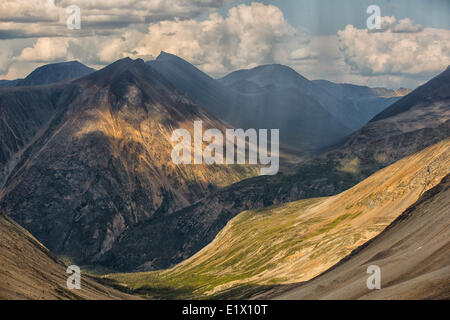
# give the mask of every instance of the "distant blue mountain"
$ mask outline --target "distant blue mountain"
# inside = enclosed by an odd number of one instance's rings
[[[16,79],[14,80],[0,80],[0,87],[12,87],[18,85],[16,84],[23,80],[24,79]]]
[[[334,96],[347,106],[352,106],[353,111],[358,119],[358,129],[372,119],[376,115],[384,110],[388,107],[402,98],[405,94],[410,92],[410,90],[402,89],[397,91],[384,88],[371,88],[366,86],[362,86],[350,84],[341,84],[335,83],[325,80],[314,80],[313,82]]]
[[[176,56],[163,52],[155,60],[146,62],[170,81],[181,92],[196,101],[206,109],[235,127],[247,129],[254,128],[280,129],[281,145],[295,148],[305,151],[310,151],[324,147],[339,141],[351,133],[352,129],[344,124],[338,119],[319,101],[306,90],[302,90],[282,85],[274,86],[260,82],[250,82],[242,83],[236,87],[235,82],[241,80],[237,75],[241,76],[244,72],[239,72],[224,80],[215,80],[184,60]],[[280,66],[263,66],[264,72],[269,78],[274,76],[275,71],[280,73],[277,78],[280,84],[284,80],[296,79],[308,86],[316,86],[288,67]],[[317,87],[316,91],[324,91]],[[335,98],[330,96],[330,100]]]
[[[39,67],[29,74],[26,78],[22,79],[10,80],[0,80],[0,86],[29,86],[44,85],[65,80],[69,80],[85,76],[95,71],[95,69],[90,68],[81,63],[77,61],[71,61],[69,62],[65,62],[59,63],[49,64]]]
[[[371,122],[374,122],[388,118],[408,111],[420,103],[425,105],[428,107],[433,107],[436,102],[448,101],[450,98],[450,65],[446,70],[434,78],[407,95],[373,118]],[[448,104],[445,109],[448,111]]]
[[[169,53],[161,52],[157,59],[146,62],[172,82],[179,91],[193,99],[214,114],[236,127],[247,128],[281,128],[281,145],[310,151],[329,146],[343,140],[348,135],[364,126],[371,118],[399,99],[394,91],[382,88],[378,89],[344,84],[337,84],[327,81],[310,81],[291,68],[280,64],[264,65],[252,69],[235,71],[220,79],[214,79],[183,59]]]

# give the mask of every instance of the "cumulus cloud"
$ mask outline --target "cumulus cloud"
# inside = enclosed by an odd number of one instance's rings
[[[95,0],[1,0],[0,5],[0,39],[47,37],[73,36],[74,32],[67,32],[66,21],[69,16],[65,9],[72,5],[77,5],[81,10],[82,30],[75,33],[77,37],[107,32],[111,34],[114,30],[119,34],[121,29],[131,26],[136,27],[164,20],[184,19],[190,19],[198,17],[202,14],[214,11],[223,5],[227,0]]]
[[[24,48],[19,57],[17,57],[16,61],[37,62],[46,62],[65,59],[68,54],[67,50],[69,45],[69,40],[64,38],[39,38],[33,46],[34,47],[30,47]]]
[[[1,58],[3,75],[9,63],[23,63],[50,62],[76,59],[91,65],[101,66],[127,56],[134,58],[153,59],[163,50],[183,57],[206,72],[216,75],[220,75],[239,68],[248,68],[267,63],[279,63],[288,64],[292,62],[307,61],[317,55],[309,49],[310,38],[305,30],[296,29],[287,22],[281,10],[275,6],[255,2],[248,5],[244,4],[231,8],[224,17],[213,10],[223,5],[226,0],[151,0],[147,1],[133,0],[101,0],[97,1],[85,0],[56,1],[50,0],[38,0],[46,9],[35,15],[45,16],[48,12],[54,16],[71,3],[81,7],[82,21],[82,30],[67,30],[64,20],[67,14],[64,9],[57,23],[48,24],[35,22],[12,21],[0,22],[0,38],[25,38],[32,39],[11,60],[11,55],[6,49]],[[32,1],[18,0],[18,4],[8,7],[18,16],[32,16]],[[109,23],[116,26],[134,23],[133,27],[121,29],[96,28],[90,29],[85,26],[90,23],[105,26]],[[194,19],[200,12],[209,14],[199,19]],[[13,74],[17,74],[23,69],[16,66]],[[147,23],[138,24],[150,19]]]
[[[0,21],[15,22],[51,22],[58,21],[61,13],[63,9],[57,6],[53,0],[35,0],[31,1],[27,0],[2,0],[0,3]]]
[[[180,19],[189,19],[197,16],[206,11],[215,9],[224,5],[225,0],[97,0],[95,1],[89,0],[2,0],[0,4],[0,21],[11,22],[64,22],[67,18],[66,8],[72,5],[80,7],[82,14],[82,18],[87,24],[98,25],[108,24],[110,27],[127,25],[137,23],[147,23],[151,21],[156,21],[179,18]]]
[[[0,74],[3,74],[7,72],[11,63],[13,58],[13,54],[12,50],[9,49],[11,48],[5,48],[0,51]]]
[[[136,48],[137,55],[157,56],[160,51],[166,51],[180,56],[192,62],[207,72],[218,74],[239,68],[247,68],[262,64],[275,62],[287,63],[292,59],[306,59],[312,55],[306,48],[309,41],[307,34],[292,27],[285,19],[280,9],[272,5],[265,5],[255,2],[250,5],[241,5],[231,8],[225,18],[216,13],[211,14],[208,19],[200,21],[192,19],[186,20],[165,21],[149,25],[148,32]]]
[[[141,56],[134,51],[138,42],[146,33],[148,25],[156,23],[162,20],[168,21],[192,19],[206,13],[213,12],[224,5],[227,0],[77,0],[1,0],[0,5],[0,38],[2,42],[2,52],[0,56],[0,74],[9,76],[24,75],[26,68],[18,65],[31,66],[38,62],[52,62],[56,60],[77,59],[87,64],[101,66],[126,56],[148,58],[152,56]],[[81,30],[67,30],[66,21],[69,15],[64,8],[74,4],[81,8]],[[12,55],[11,41],[18,41],[22,44],[19,51],[15,48]],[[8,67],[15,70],[8,73]]]
[[[400,20],[392,29],[393,32],[402,33],[414,33],[419,32],[423,30],[423,27],[419,24],[414,24],[414,23],[411,19],[407,18]]]
[[[147,60],[152,59],[154,56],[140,55],[138,54],[135,49],[139,42],[144,36],[144,34],[136,30],[129,30],[120,37],[112,39],[112,41],[109,37],[105,37],[96,45],[99,47],[97,53],[97,62],[105,64],[110,63],[117,60],[125,57],[140,58]]]
[[[227,0],[36,0],[1,0],[0,5],[0,37],[2,44],[0,55],[0,74],[9,79],[25,76],[37,66],[58,61],[78,60],[92,67],[99,68],[126,56],[148,60],[155,58],[163,50],[182,57],[213,76],[219,76],[234,70],[270,63],[282,63],[290,66],[311,79],[323,78],[339,82],[348,82],[380,86],[414,86],[446,68],[450,63],[450,31],[423,27],[406,18],[398,21],[395,17],[382,17],[382,30],[358,29],[351,25],[333,35],[309,36],[306,30],[295,28],[287,22],[281,10],[275,6],[255,2],[247,5],[243,4],[232,8],[227,12],[217,11]],[[67,13],[64,8],[73,4],[80,6],[82,18],[82,30],[68,30],[66,26]]]
[[[381,17],[381,27],[378,31],[378,29],[373,29],[370,31],[375,32],[383,32],[392,28],[394,25],[396,21],[396,18],[393,16],[383,16],[385,17]]]
[[[290,60],[295,60],[293,61],[302,60],[308,60],[314,58],[315,58],[319,55],[317,54],[319,53],[312,51],[310,47],[303,47],[293,51],[289,56]]]
[[[343,54],[345,61],[351,68],[353,72],[368,76],[379,75],[419,75],[436,73],[446,68],[450,63],[450,30],[430,28],[424,28],[415,24],[409,19],[404,19],[397,22],[394,17],[383,18],[382,30],[378,32],[371,32],[366,29],[359,29],[349,24],[345,29],[338,32],[339,47]]]

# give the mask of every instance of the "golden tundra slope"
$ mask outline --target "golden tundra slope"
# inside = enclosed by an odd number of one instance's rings
[[[2,213],[0,213],[0,300],[33,299],[99,299],[103,300],[110,299],[135,299],[135,297],[122,293],[110,288],[108,288],[82,276],[80,290],[68,290],[66,284],[67,278],[66,267],[51,253],[28,232]]]
[[[331,267],[350,254],[353,250],[379,234],[425,192],[439,183],[450,171],[450,138],[406,158],[378,172],[352,188],[336,196],[326,198],[303,200],[276,207],[242,213],[228,223],[212,243],[194,256],[173,268],[165,271],[144,273],[111,275],[107,277],[150,296],[169,297],[203,297],[214,296],[228,297],[247,296],[267,287],[310,280]]]
[[[273,297],[280,299],[450,299],[450,175],[447,175],[440,184],[426,192],[417,202],[410,207],[379,235],[353,252],[350,256],[335,267],[309,282],[292,286],[281,286],[264,295],[264,298]],[[371,265],[376,265],[380,267],[381,273],[381,290],[368,290],[366,284],[368,276],[367,269]]]

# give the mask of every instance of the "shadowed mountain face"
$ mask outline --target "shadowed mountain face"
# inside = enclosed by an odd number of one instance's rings
[[[0,87],[11,87],[16,86],[19,82],[23,80],[24,79],[17,79],[13,80],[0,80]]]
[[[270,78],[277,74],[280,85],[276,86],[261,86],[250,82],[250,87],[254,87],[253,91],[236,90],[235,86],[227,86],[228,82],[223,80],[218,81],[213,79],[182,59],[166,53],[162,53],[156,60],[146,62],[160,72],[182,92],[204,106],[211,112],[236,127],[246,129],[250,128],[261,129],[280,129],[280,142],[282,146],[295,148],[305,151],[309,151],[328,146],[338,142],[351,133],[350,127],[338,119],[316,98],[327,96],[327,102],[335,101],[335,99],[293,70],[283,66],[273,66],[274,70],[266,70],[266,77]],[[281,85],[284,78],[289,81],[293,78],[298,83],[297,87]],[[309,91],[314,91],[316,96],[311,95]],[[238,84],[239,89],[246,86]],[[269,66],[263,68],[273,68]]]
[[[276,288],[263,298],[290,299],[410,299],[416,300],[429,299],[450,299],[450,176],[446,176],[440,184],[427,192],[401,215],[378,236],[353,252],[335,267],[315,279],[303,284]],[[367,275],[366,270],[369,265],[377,265],[381,270],[381,290],[368,290],[366,286]]]
[[[302,199],[335,195],[348,189],[377,171],[405,157],[450,137],[449,101],[443,95],[433,99],[415,100],[416,106],[399,115],[404,121],[397,121],[397,116],[370,123],[354,134],[342,145],[318,157],[306,160],[296,166],[291,172],[270,177],[256,177],[227,187],[172,215],[149,220],[127,231],[104,258],[101,263],[125,271],[140,270],[154,270],[170,267],[190,257],[210,243],[231,218],[243,211]],[[444,88],[448,85],[448,81],[443,81],[440,85]],[[417,118],[417,112],[427,116]],[[157,233],[161,229],[165,229],[165,233]],[[161,243],[165,244],[163,249]]]
[[[25,79],[17,81],[14,86],[30,86],[43,85],[52,83],[64,80],[68,80],[82,77],[91,73],[96,71],[95,70],[84,65],[77,61],[72,61],[68,62],[65,62],[45,65],[38,68],[28,75]]]
[[[287,98],[290,92],[301,92],[316,101],[337,120],[346,127],[354,131],[360,128],[368,122],[371,118],[394,102],[399,98],[387,99],[381,97],[382,93],[367,87],[361,87],[342,84],[336,84],[326,81],[310,81],[289,67],[281,65],[266,65],[247,70],[240,70],[232,73],[219,80],[222,83],[245,95],[250,95],[261,94],[265,91],[278,100],[282,101]]]
[[[86,277],[82,273],[81,278],[81,290],[69,290],[66,283],[67,279],[70,274],[66,273],[67,267],[61,262],[46,248],[40,243],[28,232],[2,213],[0,213],[0,299],[5,300],[11,300],[15,299],[22,300],[26,299],[41,300],[51,300],[55,299],[60,300],[72,299],[76,300],[85,299],[107,300],[112,299],[137,299],[137,298],[106,287]]]
[[[95,72],[95,69],[90,68],[77,61],[49,64],[39,67],[29,74],[25,79],[7,80],[0,80],[0,87],[30,86],[36,86],[49,84],[57,82],[79,78]]]
[[[314,80],[312,82],[319,86],[347,106],[352,106],[353,111],[357,117],[354,128],[359,129],[368,122],[376,115],[406,95],[412,91],[405,89],[400,89],[396,91],[383,88],[370,88],[365,86],[361,86],[349,84],[338,84],[324,80]]]
[[[348,138],[342,149],[351,150],[360,158],[365,157],[361,154],[370,147],[374,160],[380,163],[388,163],[399,155],[413,152],[418,148],[425,147],[449,135],[450,107],[450,67],[447,70],[401,99],[375,117],[365,126]]]
[[[208,114],[203,108],[181,95],[163,76],[140,60],[123,59],[99,71],[72,82],[36,87],[0,88],[1,139],[0,168],[3,187],[0,192],[0,207],[54,252],[68,256],[78,263],[92,263],[104,255],[125,230],[152,217],[170,213],[192,204],[218,188],[258,174],[258,168],[246,166],[177,166],[171,160],[172,143],[170,139],[173,129],[184,128],[192,133],[194,120],[202,120],[204,129],[212,128],[225,129],[225,124]]]
[[[447,107],[443,110],[448,112],[448,104],[450,97],[450,65],[445,71],[425,84],[415,90],[376,116],[371,122],[375,122],[387,119],[418,108],[426,108],[431,109],[436,107],[435,103],[441,102],[441,104],[447,103]],[[448,117],[448,114],[444,115]]]

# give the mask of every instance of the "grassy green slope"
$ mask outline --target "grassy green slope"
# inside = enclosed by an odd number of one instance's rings
[[[106,278],[153,298],[226,298],[243,297],[279,284],[285,284],[310,280],[334,265],[358,247],[379,234],[426,191],[435,186],[450,170],[450,138],[444,141],[406,158],[378,172],[349,190],[333,197],[303,200],[265,209],[243,212],[228,223],[211,244],[194,256],[171,269],[155,272],[107,275]]]

